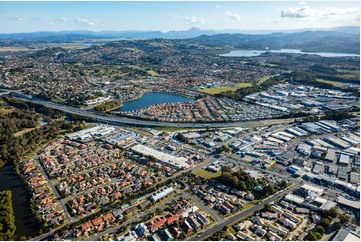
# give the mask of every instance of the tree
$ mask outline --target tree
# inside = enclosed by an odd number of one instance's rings
[[[318,240],[322,238],[322,235],[318,232],[314,232],[314,234],[317,239]]]
[[[325,231],[324,227],[320,226],[322,225],[317,225],[316,227],[316,231],[320,233],[321,234],[325,233]]]
[[[340,223],[343,225],[349,222],[349,217],[348,216],[344,214],[340,214],[339,217]]]
[[[222,172],[226,172],[231,173],[232,172],[232,168],[228,166],[223,166],[221,169]]]
[[[329,229],[330,223],[331,225],[331,221],[327,218],[323,218],[321,221],[321,225],[326,229]]]
[[[266,204],[265,206],[265,210],[269,212],[272,210],[272,205],[270,204]]]
[[[336,218],[338,216],[338,212],[336,208],[337,207],[334,207],[330,209],[327,213],[327,214],[333,218]]]
[[[310,241],[316,241],[317,240],[317,236],[313,233],[315,232],[310,231],[312,232],[309,232],[307,236],[305,238]]]

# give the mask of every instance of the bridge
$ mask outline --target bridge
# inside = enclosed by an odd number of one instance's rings
[[[134,118],[124,117],[107,114],[99,114],[78,108],[70,106],[64,105],[41,99],[35,96],[23,94],[19,91],[9,90],[0,89],[0,91],[5,92],[6,94],[26,102],[29,102],[42,105],[52,109],[60,110],[66,113],[79,115],[80,116],[87,117],[92,119],[96,122],[120,126],[124,125],[144,127],[168,127],[191,128],[205,128],[209,127],[216,128],[239,127],[251,127],[264,126],[276,124],[281,124],[294,122],[294,118],[286,119],[274,119],[264,120],[250,121],[228,122],[196,123],[198,122],[162,122],[151,120],[143,120]]]

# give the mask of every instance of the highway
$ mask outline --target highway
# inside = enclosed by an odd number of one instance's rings
[[[149,120],[142,120],[133,118],[123,117],[111,115],[102,114],[98,114],[78,108],[73,107],[60,104],[41,99],[30,95],[23,94],[19,91],[9,90],[0,89],[0,92],[10,92],[8,95],[19,99],[23,101],[30,102],[43,105],[50,108],[62,111],[67,113],[74,114],[94,119],[95,122],[117,125],[141,126],[150,127],[161,127],[165,126],[169,127],[190,128],[201,128],[214,127],[218,128],[233,127],[252,127],[265,126],[277,124],[291,123],[294,122],[294,118],[286,119],[275,119],[254,121],[234,122],[212,123],[198,123],[186,122],[182,123],[172,122],[161,122]]]

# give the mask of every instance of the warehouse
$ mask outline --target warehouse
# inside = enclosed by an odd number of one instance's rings
[[[328,149],[327,152],[325,159],[327,161],[331,162],[335,162],[337,157],[336,156],[336,151],[332,149]]]
[[[325,137],[324,140],[329,143],[337,147],[342,149],[346,149],[350,147],[350,144],[349,144],[342,140],[336,137],[332,136],[330,137]]]
[[[341,128],[338,126],[331,123],[327,121],[322,120],[318,122],[327,126],[333,131],[337,131],[337,132],[341,131]]]
[[[342,154],[341,153],[339,160],[339,164],[346,165],[350,164],[349,163],[350,157],[348,155]]]
[[[176,167],[182,169],[186,169],[190,167],[191,166],[187,163],[187,159],[183,157],[176,157],[172,155],[170,155],[148,147],[143,145],[137,145],[131,148],[131,150],[135,152],[143,155],[152,157],[160,161]]]

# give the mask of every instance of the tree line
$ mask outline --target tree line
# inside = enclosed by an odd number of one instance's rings
[[[12,194],[10,190],[8,190],[0,192],[0,241],[5,241],[12,240],[15,233],[16,228],[15,223],[15,218],[12,203]]]

